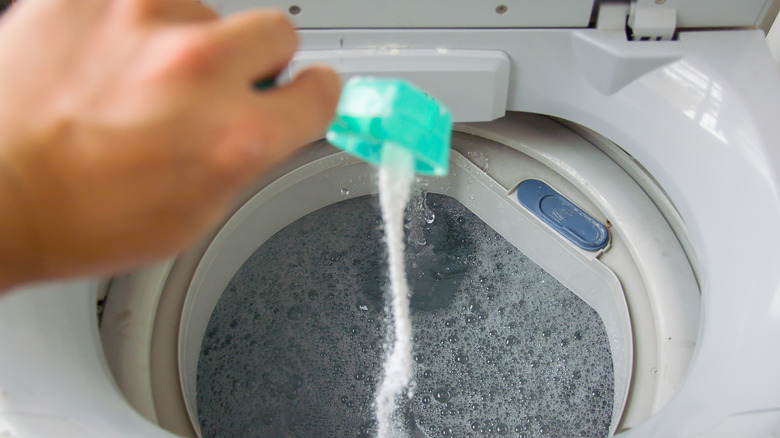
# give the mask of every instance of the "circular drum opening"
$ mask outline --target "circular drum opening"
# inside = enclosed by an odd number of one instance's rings
[[[458,126],[449,178],[422,181],[428,196],[418,195],[410,210],[409,240],[417,360],[414,395],[403,410],[411,436],[461,435],[485,433],[534,436],[609,435],[645,420],[667,402],[682,380],[695,342],[698,313],[698,289],[675,228],[646,179],[640,188],[636,172],[625,172],[618,147],[610,153],[609,143],[540,116],[513,114],[490,124]],[[384,249],[372,199],[376,189],[373,167],[322,145],[317,146],[264,186],[200,247],[167,264],[114,281],[105,314],[122,314],[111,298],[139,285],[159,290],[156,317],[144,336],[148,336],[146,370],[111,365],[122,388],[150,388],[147,395],[124,390],[133,404],[149,418],[178,433],[200,433],[209,436],[249,433],[350,436],[371,434],[371,400],[384,338],[382,306]],[[516,201],[516,187],[528,178],[543,181],[608,229],[609,245],[596,252],[580,249]],[[140,350],[104,336],[109,364]],[[222,419],[244,429],[216,432]]]
[[[613,400],[613,366],[607,333],[598,313],[452,197],[419,193],[409,213],[407,256],[414,337],[415,382],[412,398],[400,398],[398,414],[409,436],[464,436],[466,431],[481,435],[608,436]],[[374,436],[372,401],[384,358],[386,266],[377,196],[367,195],[328,205],[290,224],[262,244],[231,279],[212,312],[201,347],[197,368],[196,405],[202,436]]]

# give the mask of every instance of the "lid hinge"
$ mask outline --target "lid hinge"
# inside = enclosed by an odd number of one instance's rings
[[[627,31],[631,40],[638,41],[666,41],[674,39],[677,25],[677,8],[667,5],[667,0],[632,0],[627,23]]]

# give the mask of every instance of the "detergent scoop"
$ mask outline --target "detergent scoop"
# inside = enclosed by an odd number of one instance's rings
[[[379,166],[386,164],[394,154],[389,150],[403,148],[413,156],[415,173],[427,175],[445,176],[448,172],[452,118],[448,109],[433,97],[403,80],[365,77],[354,77],[345,84],[336,112],[336,118],[329,128],[326,137],[330,143],[356,156]]]

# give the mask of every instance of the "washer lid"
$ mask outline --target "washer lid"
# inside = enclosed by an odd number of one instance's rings
[[[585,28],[591,26],[591,19],[603,4],[622,4],[649,14],[649,19],[666,21],[669,17],[676,18],[677,28],[713,28],[758,27],[768,29],[780,9],[780,0],[520,0],[498,0],[491,2],[479,0],[341,0],[202,0],[222,14],[229,14],[258,7],[276,8],[287,12],[299,28],[562,28]]]
[[[596,0],[499,0],[488,2],[481,0],[333,0],[201,0],[224,15],[260,6],[280,9],[287,12],[299,28],[527,28],[550,27],[589,27]]]

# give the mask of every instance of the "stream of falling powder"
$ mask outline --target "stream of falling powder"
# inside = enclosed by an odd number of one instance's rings
[[[379,195],[384,225],[385,238],[388,250],[389,275],[391,292],[391,302],[389,308],[392,312],[393,333],[392,344],[388,346],[383,367],[383,376],[375,396],[377,428],[379,438],[387,438],[401,436],[401,431],[392,423],[396,404],[395,398],[406,390],[412,378],[412,331],[409,310],[408,284],[405,271],[404,256],[404,234],[403,229],[404,210],[409,200],[414,174],[414,159],[408,151],[399,147],[385,147],[383,164],[379,169]]]

